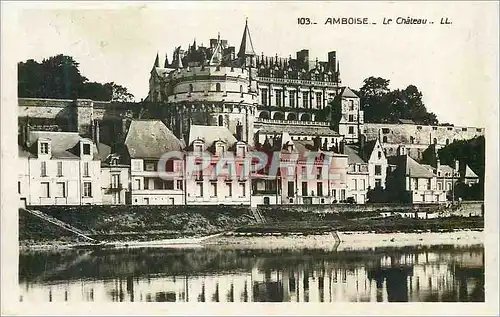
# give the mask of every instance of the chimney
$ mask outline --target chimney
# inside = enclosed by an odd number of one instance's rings
[[[382,142],[382,138],[383,140],[382,135],[382,129],[379,129],[378,134],[379,143],[380,142]]]
[[[318,136],[316,136],[313,140],[314,144],[314,148],[315,150],[319,150],[321,147],[321,138]]]
[[[330,51],[332,52],[328,52],[328,67],[330,71],[331,69],[332,73],[335,73],[336,71],[336,51]]]
[[[345,140],[342,140],[340,143],[340,154],[345,154]]]
[[[364,160],[365,152],[365,136],[363,134],[359,134],[359,149],[360,155]]]
[[[459,172],[459,167],[460,163],[459,165],[459,160],[455,160],[455,171],[458,172]]]
[[[436,169],[439,170],[440,170],[440,161],[439,156],[436,161]]]
[[[96,145],[99,145],[100,141],[100,126],[98,121],[96,119],[95,122],[95,126],[94,133],[95,133],[94,137],[94,141]]]
[[[238,141],[242,141],[243,127],[240,121],[238,121],[236,128],[236,138]]]

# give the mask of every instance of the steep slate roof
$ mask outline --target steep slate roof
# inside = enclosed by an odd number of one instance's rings
[[[210,147],[215,141],[220,140],[224,141],[227,145],[229,149],[231,147],[238,141],[226,127],[218,126],[191,125],[189,133],[189,145],[191,145],[195,140],[199,139],[204,141],[206,148]]]
[[[467,164],[466,166],[465,173],[465,177],[468,178],[478,178],[478,176]]]
[[[33,155],[29,152],[23,149],[23,147],[18,145],[18,157],[21,158],[26,158],[33,157]]]
[[[156,73],[160,78],[163,77],[168,74],[168,69],[164,68],[156,67],[154,68]]]
[[[168,151],[182,151],[182,144],[178,138],[172,133],[162,121],[158,120],[132,120],[124,143],[131,158],[159,158]]]
[[[99,158],[103,163],[108,157],[111,153],[111,147],[108,145],[103,143],[99,143],[97,146]]]
[[[359,98],[349,87],[345,87],[342,92],[342,94],[341,92],[342,97],[353,98]]]
[[[29,151],[36,156],[38,155],[37,143],[38,139],[46,139],[50,140],[52,158],[78,158],[80,153],[79,152],[79,142],[85,139],[80,136],[77,132],[63,132],[41,131],[30,131],[28,138],[28,143],[30,144]],[[94,159],[98,159],[98,153],[97,148],[94,143],[92,143],[94,156]]]
[[[295,135],[330,136],[334,137],[336,136],[340,136],[339,133],[333,130],[328,127],[314,126],[299,126],[291,125],[269,124],[264,124],[258,129],[261,133],[268,134],[280,134],[286,132],[291,135]]]
[[[355,149],[347,145],[345,145],[344,148],[345,153],[348,157],[348,164],[366,164],[366,162],[358,155],[358,151]]]
[[[246,55],[254,56],[255,54],[249,30],[247,21],[246,21],[244,30],[240,47],[239,51],[237,55],[239,57],[243,57]]]

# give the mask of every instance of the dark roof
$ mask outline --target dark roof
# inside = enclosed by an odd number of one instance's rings
[[[233,146],[237,141],[237,140],[234,136],[226,127],[217,126],[191,125],[189,135],[189,145],[191,145],[194,141],[198,139],[204,141],[206,148],[212,146],[214,142],[220,140],[226,143],[229,148]]]
[[[100,162],[104,162],[108,157],[111,153],[111,146],[108,145],[103,143],[99,143],[97,146],[99,158],[102,161]]]
[[[182,151],[183,147],[180,141],[167,127],[161,120],[132,120],[124,143],[131,158],[159,158],[168,151]]]
[[[347,145],[345,145],[344,149],[345,153],[348,157],[348,164],[366,164],[366,163],[358,154],[358,153],[357,149]]]
[[[18,157],[21,158],[26,158],[33,157],[30,152],[26,151],[22,146],[18,146]]]
[[[373,140],[367,141],[363,147],[363,155],[360,154],[360,158],[361,157],[366,161],[368,161],[378,140],[377,139]]]
[[[94,156],[93,159],[98,159],[98,153],[97,148],[91,140],[83,138],[76,132],[63,132],[41,131],[31,131],[28,137],[29,151],[36,156],[38,154],[37,143],[38,139],[45,139],[50,140],[51,152],[51,158],[78,158],[80,154],[79,144],[81,140],[88,140],[92,142]]]
[[[420,164],[413,159],[408,155],[405,155],[403,159],[404,168],[405,172],[405,175],[408,176],[419,178],[430,178],[434,177],[434,173],[431,171],[426,167]]]
[[[327,136],[340,136],[338,132],[327,127],[323,126],[308,126],[290,125],[270,124],[264,123],[259,129],[258,127],[259,132],[266,134],[280,134],[286,132],[292,135],[296,135]]]

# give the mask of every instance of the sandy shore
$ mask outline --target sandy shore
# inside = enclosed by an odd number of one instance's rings
[[[484,240],[484,232],[477,230],[458,230],[453,232],[392,233],[348,232],[327,233],[320,235],[309,235],[305,236],[300,234],[290,235],[283,235],[277,234],[261,236],[249,236],[243,235],[237,236],[218,234],[204,237],[139,241],[115,242],[102,244],[101,247],[118,248],[197,248],[207,246],[213,246],[233,248],[276,249],[323,249],[340,251],[345,250],[356,250],[380,247],[398,247],[422,245],[440,245],[444,244],[467,245],[482,244]],[[65,244],[53,243],[51,244],[29,244],[20,246],[20,251],[39,250],[57,250],[77,248],[96,247],[96,245],[69,243]]]

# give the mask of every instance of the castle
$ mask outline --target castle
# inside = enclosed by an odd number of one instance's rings
[[[104,178],[110,178],[111,190],[103,185],[102,200],[108,199],[114,203],[122,203],[126,200],[141,204],[158,203],[167,204],[198,203],[203,204],[252,203],[300,203],[327,204],[352,198],[355,203],[365,203],[368,189],[394,186],[405,191],[405,200],[415,203],[444,202],[450,190],[445,183],[453,184],[457,177],[477,179],[477,175],[463,167],[460,177],[459,167],[420,166],[417,162],[428,148],[435,150],[459,139],[470,139],[484,134],[483,128],[446,126],[422,126],[403,119],[400,124],[365,123],[360,99],[349,87],[342,85],[339,60],[335,51],[328,52],[326,61],[311,60],[307,49],[297,51],[296,58],[258,55],[254,49],[249,28],[246,22],[238,51],[219,36],[210,40],[208,47],[197,45],[195,40],[187,49],[175,48],[171,63],[166,56],[162,68],[158,53],[150,73],[148,97],[137,103],[19,98],[19,142],[25,158],[38,158],[47,154],[44,149],[54,146],[53,141],[34,138],[33,130],[51,130],[54,137],[59,133],[75,133],[70,146],[91,141],[96,145],[92,161],[100,159]],[[342,176],[337,180],[322,178],[321,166],[315,166],[317,173],[313,180],[306,179],[306,173],[294,179],[260,177],[258,173],[229,184],[227,180],[216,182],[196,178],[190,183],[180,174],[168,182],[151,176],[160,157],[159,148],[193,151],[198,147],[205,149],[221,148],[237,153],[244,146],[243,153],[253,149],[265,149],[304,155],[309,151],[333,152],[332,164]],[[227,188],[226,195],[238,191],[239,199],[214,199],[221,187]],[[122,157],[128,157],[124,164],[111,163],[113,153],[118,154],[120,146],[125,148]],[[91,198],[92,188],[101,187],[97,171],[96,176],[86,187]],[[50,202],[50,184],[44,181],[44,201]],[[143,147],[146,138],[159,149]],[[66,195],[66,186],[61,180],[59,193]],[[204,188],[210,188],[212,196],[204,198]],[[69,147],[63,151],[78,157]],[[332,113],[338,114],[338,120],[332,122]],[[47,145],[36,148],[37,141]],[[309,168],[303,160],[301,168]],[[158,144],[160,137],[166,144]],[[179,162],[179,172],[184,164]],[[390,179],[399,172],[397,179]]]

